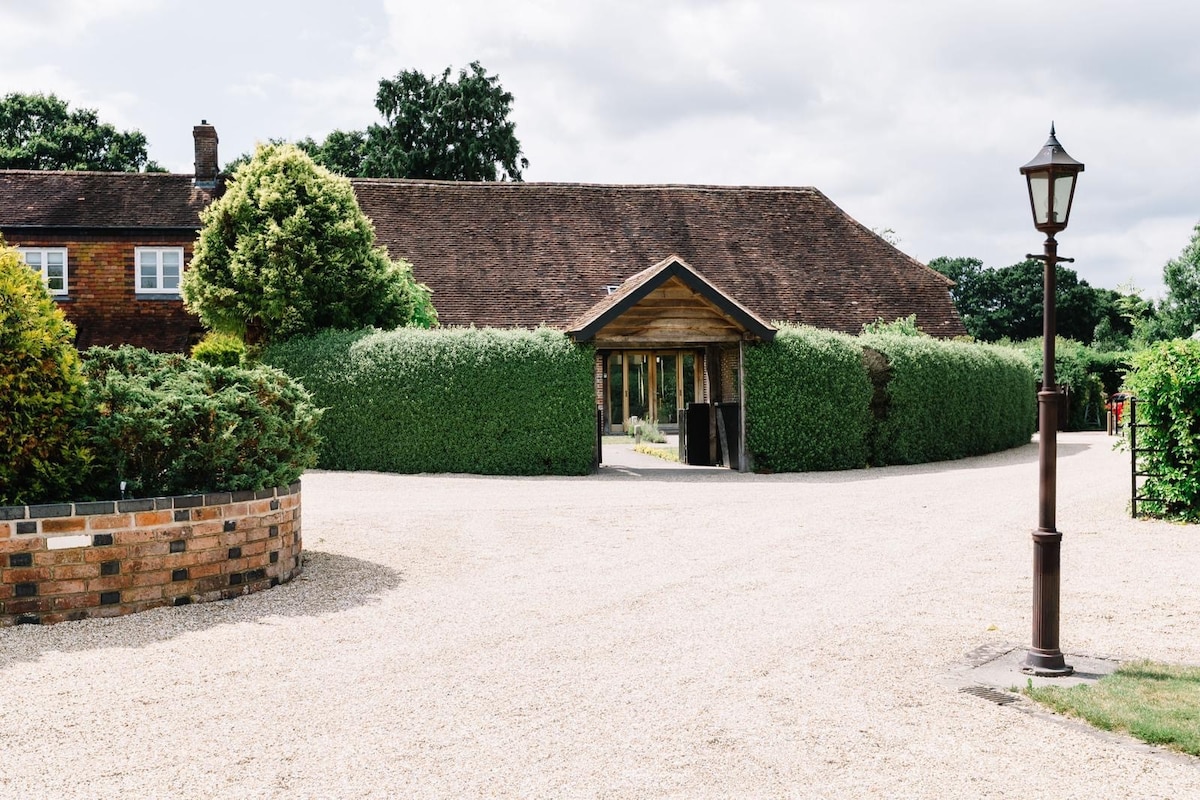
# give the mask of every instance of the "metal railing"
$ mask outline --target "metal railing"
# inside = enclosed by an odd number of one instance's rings
[[[1129,420],[1127,424],[1131,457],[1131,516],[1137,519],[1139,503],[1152,503],[1164,508],[1166,502],[1164,498],[1144,494],[1144,484],[1139,483],[1139,479],[1161,477],[1158,473],[1147,471],[1146,465],[1139,457],[1147,454],[1165,452],[1165,448],[1140,446],[1138,440],[1138,431],[1146,429],[1159,429],[1156,425],[1138,422],[1137,415],[1138,398],[1130,396],[1129,401]]]

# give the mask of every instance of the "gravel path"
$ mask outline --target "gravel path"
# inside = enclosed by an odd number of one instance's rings
[[[949,668],[977,648],[1029,641],[1031,530],[1036,521],[1036,447],[946,464],[822,474],[763,476],[685,469],[609,447],[601,475],[569,480],[317,472],[304,477],[305,574],[289,585],[236,601],[159,610],[121,619],[0,630],[0,798],[385,798],[763,798],[1200,797],[1200,761],[1163,757],[1052,719],[957,692],[944,681]],[[1064,531],[1062,645],[1066,651],[1200,663],[1200,529],[1128,519],[1128,460],[1103,433],[1060,436],[1058,527]]]

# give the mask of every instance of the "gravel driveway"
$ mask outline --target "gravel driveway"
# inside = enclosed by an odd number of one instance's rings
[[[601,474],[584,478],[502,478],[317,472],[304,476],[305,573],[291,584],[235,601],[158,610],[126,618],[0,630],[0,797],[10,798],[425,798],[763,798],[1200,797],[1200,761],[1159,755],[1051,718],[956,691],[944,678],[971,650],[1029,642],[1031,529],[1036,523],[1036,446],[942,465],[771,477],[683,468],[609,447]],[[1103,433],[1060,435],[1058,527],[1063,531],[1062,645],[1065,652],[1200,663],[1200,529],[1128,519],[1128,460]]]

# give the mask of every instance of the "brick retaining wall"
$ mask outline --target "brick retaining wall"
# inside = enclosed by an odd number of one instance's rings
[[[272,587],[297,575],[301,568],[301,498],[299,481],[291,486],[268,490],[117,501],[0,507],[0,626],[47,623],[126,614],[161,606],[226,599]]]

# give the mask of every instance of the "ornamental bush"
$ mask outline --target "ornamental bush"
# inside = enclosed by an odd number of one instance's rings
[[[245,363],[247,356],[247,347],[240,337],[228,333],[210,332],[192,348],[191,357],[206,364],[222,366],[238,366]]]
[[[1200,523],[1200,371],[1200,340],[1181,339],[1157,344],[1132,356],[1132,369],[1126,378],[1126,389],[1136,395],[1138,422],[1148,425],[1138,430],[1139,470],[1149,475],[1140,494],[1160,499],[1161,503],[1139,503],[1148,513]]]
[[[752,455],[756,469],[785,472],[860,468],[867,463],[867,440],[871,423],[870,412],[871,387],[863,366],[861,348],[852,337],[813,328],[782,326],[772,343],[753,346],[745,351],[747,449]]]
[[[860,341],[868,355],[875,353],[876,398],[874,408],[876,420],[870,439],[871,463],[876,465],[924,463],[986,454],[1028,443],[1033,432],[1036,404],[1034,375],[1027,362],[1011,349],[996,346],[892,334],[861,336]]]
[[[261,489],[289,484],[315,463],[318,442],[316,428],[320,413],[304,389],[278,370],[263,366],[248,368],[211,365],[176,354],[160,354],[126,346],[119,349],[92,348],[84,352],[84,371],[88,379],[89,437],[96,458],[87,493],[93,497],[154,496]]]
[[[75,330],[52,300],[39,274],[30,269],[16,250],[5,246],[0,238],[0,505],[15,505],[68,499],[81,473],[86,470],[90,455],[85,445],[81,420],[84,407],[84,382],[74,341]]]
[[[214,330],[236,333],[251,344],[276,341],[328,328],[355,329],[373,325],[389,328],[401,325],[432,326],[437,323],[428,288],[416,282],[407,262],[392,259],[376,244],[374,226],[361,210],[349,181],[325,170],[292,145],[260,145],[251,161],[238,169],[221,197],[201,212],[202,226],[191,265],[182,278],[182,293],[186,306]]]
[[[530,475],[580,475],[592,471],[596,431],[592,350],[576,346],[563,333],[547,330],[450,329],[438,330],[401,329],[392,331],[327,332],[266,347],[262,358],[299,379],[327,411],[321,421],[322,446],[319,465],[330,469]]]

